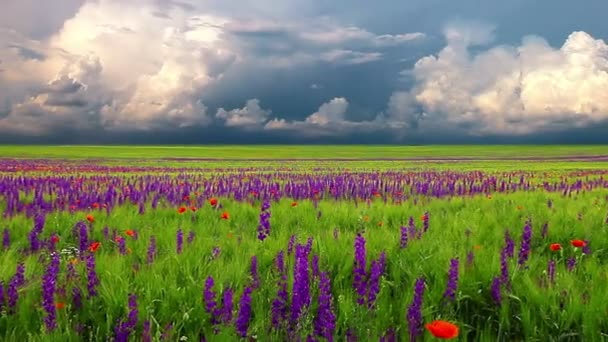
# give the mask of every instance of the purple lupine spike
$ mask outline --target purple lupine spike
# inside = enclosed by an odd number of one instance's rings
[[[547,273],[550,283],[552,283],[553,284],[555,280],[555,274],[556,264],[555,260],[549,260],[548,264]]]
[[[24,277],[25,271],[25,264],[21,262],[17,265],[16,270],[16,272],[13,278],[16,286],[19,287],[23,286],[25,283],[25,275]]]
[[[310,283],[308,253],[307,247],[297,243],[295,251],[294,280],[292,302],[292,315],[291,320],[293,324],[297,324],[300,317],[306,308],[308,308],[311,302],[310,291]]]
[[[82,307],[82,292],[80,288],[76,286],[72,288],[72,303],[75,309],[78,310]]]
[[[406,248],[408,243],[408,228],[405,226],[401,226],[400,231],[401,235],[400,236],[400,248]]]
[[[190,231],[187,238],[187,241],[189,244],[193,242],[195,237],[195,233],[194,231]]]
[[[122,255],[126,255],[127,251],[126,245],[126,241],[124,238],[120,237],[118,240],[119,253]]]
[[[42,305],[46,313],[46,316],[44,320],[47,331],[51,332],[57,327],[56,318],[55,295],[60,260],[58,253],[53,253],[51,257],[50,263],[42,280]]]
[[[385,333],[380,339],[380,342],[397,342],[397,340],[396,333],[394,328],[389,328]]]
[[[373,261],[371,267],[370,271],[370,275],[368,284],[367,301],[368,306],[371,310],[374,307],[377,296],[380,290],[380,279],[384,272],[386,259],[386,255],[385,252],[382,252],[378,259]]]
[[[336,316],[333,311],[332,304],[333,299],[331,289],[331,281],[328,274],[325,271],[319,274],[320,280],[319,286],[318,309],[317,314],[313,322],[315,335],[325,338],[329,342],[333,342],[333,336],[336,326]]]
[[[518,263],[520,266],[524,266],[529,257],[531,244],[532,234],[532,230],[531,225],[528,221],[524,228],[524,232],[523,232],[518,259]]]
[[[156,256],[156,240],[155,236],[151,236],[150,239],[150,240],[147,253],[147,262],[148,264],[152,264]]]
[[[88,281],[87,288],[88,288],[89,298],[97,296],[98,292],[97,291],[97,287],[100,282],[98,277],[96,271],[95,255],[93,253],[89,253],[86,258],[87,277]]]
[[[149,320],[145,320],[143,324],[142,338],[142,342],[150,342],[152,341],[151,328],[151,324]]]
[[[542,227],[541,234],[542,239],[546,239],[548,235],[548,222],[545,222]]]
[[[573,271],[573,270],[576,265],[576,258],[574,257],[569,257],[567,260],[567,270],[569,271]]]
[[[19,297],[18,290],[19,286],[15,277],[9,283],[7,289],[8,302],[9,312],[14,313],[14,310],[17,304]]]
[[[494,277],[492,281],[490,290],[491,292],[491,296],[494,302],[497,306],[500,306],[502,301],[501,288],[501,281],[500,277]]]
[[[260,285],[260,281],[258,271],[258,267],[257,256],[253,255],[251,258],[250,270],[250,274],[252,278],[252,289],[257,289]]]
[[[130,334],[135,330],[138,321],[138,317],[137,298],[135,294],[129,294],[129,312],[126,320],[122,321],[119,321],[115,329],[115,342],[128,342]]]
[[[213,289],[214,285],[214,280],[212,276],[208,276],[205,282],[204,290],[203,294],[203,298],[205,305],[205,309],[209,314],[213,314],[214,311],[217,305],[216,300],[216,294]]]
[[[230,288],[226,288],[223,293],[222,300],[222,306],[221,319],[224,324],[229,324],[232,322],[233,304],[233,290]]]
[[[259,218],[258,233],[258,239],[263,242],[270,233],[270,218],[271,214],[268,210],[270,207],[270,201],[264,200]]]
[[[102,233],[104,237],[105,240],[109,240],[110,239],[110,235],[109,228],[108,226],[104,226],[103,230],[102,228]]]
[[[247,333],[249,326],[249,322],[251,318],[251,295],[253,291],[251,287],[246,287],[243,293],[239,304],[239,308],[236,319],[235,323],[235,327],[238,335],[243,338],[247,337]]]
[[[3,244],[3,249],[8,250],[10,247],[10,232],[8,228],[5,228],[3,232],[3,241],[2,246]]]
[[[467,254],[466,261],[466,265],[467,267],[471,267],[472,266],[474,262],[474,258],[475,256],[473,251],[469,251]]]
[[[448,282],[444,293],[444,297],[449,303],[454,301],[458,285],[459,269],[459,258],[454,258],[450,260],[450,266],[448,274]]]
[[[411,238],[415,238],[417,234],[416,233],[416,227],[415,222],[413,216],[411,216],[409,217],[408,226],[409,235]]]
[[[168,340],[172,333],[173,325],[172,323],[168,324],[164,327],[163,332],[160,337],[160,340],[163,341]]]
[[[182,229],[178,229],[176,236],[176,250],[177,254],[181,254],[182,253],[183,241],[183,233]]]
[[[417,337],[422,334],[422,325],[423,321],[422,314],[422,310],[423,298],[425,290],[425,281],[423,277],[416,279],[414,290],[414,297],[407,311],[407,316],[409,331],[410,341],[416,341]]]
[[[586,255],[590,255],[591,253],[590,245],[590,241],[586,240],[584,240],[584,244],[585,243],[582,248],[582,253]]]
[[[277,288],[278,288],[276,297],[272,300],[272,310],[271,319],[273,328],[278,329],[287,318],[288,308],[288,297],[289,295],[287,291],[287,275],[285,266],[284,261],[284,251],[281,250],[277,255],[276,260],[276,266],[279,273],[280,277],[277,283]]]
[[[510,257],[511,259],[514,255],[515,245],[515,243],[510,234],[509,230],[506,230],[505,233],[505,250],[506,256]]]
[[[79,246],[81,255],[84,256],[89,246],[88,233],[88,229],[86,225],[82,222],[79,222]]]
[[[5,293],[4,282],[0,280],[0,312],[2,312],[6,301],[4,293]]]
[[[221,250],[219,246],[214,246],[212,250],[212,254],[211,255],[212,259],[217,259],[221,253]]]
[[[296,236],[294,233],[290,238],[288,244],[287,250],[287,254],[290,255],[293,253],[295,241],[296,240]]]
[[[311,265],[313,278],[318,278],[319,274],[320,276],[319,265],[319,256],[317,255],[313,255],[312,259],[312,263]]]
[[[355,239],[355,247],[354,245],[355,252],[353,272],[353,287],[357,295],[357,303],[360,305],[364,305],[365,301],[366,287],[367,287],[366,280],[367,271],[366,270],[366,249],[365,244],[366,242],[364,237],[359,233]]]

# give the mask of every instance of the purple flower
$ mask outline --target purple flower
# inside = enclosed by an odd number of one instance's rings
[[[75,309],[77,310],[81,308],[82,306],[82,293],[80,288],[76,286],[72,288],[72,305],[73,303]]]
[[[8,306],[10,310],[10,312],[14,312],[14,308],[16,307],[18,300],[19,296],[18,291],[19,286],[15,278],[14,278],[9,282],[7,290],[8,300]]]
[[[226,288],[223,293],[222,300],[222,304],[221,319],[224,324],[228,324],[232,322],[233,302],[233,290],[230,288]]]
[[[369,280],[368,284],[367,299],[368,306],[370,309],[374,307],[377,296],[380,290],[379,283],[380,285],[380,279],[384,272],[386,257],[385,252],[382,252],[378,259],[372,261]]]
[[[42,280],[42,306],[46,312],[46,316],[44,320],[47,331],[51,332],[57,327],[56,320],[56,311],[54,295],[55,295],[57,279],[59,271],[59,265],[60,261],[58,253],[53,253],[51,257],[51,261]]]
[[[504,240],[505,238],[505,250],[506,256],[510,257],[510,258],[514,256],[515,244],[515,243],[510,234],[509,230],[506,230]]]
[[[319,266],[319,256],[317,255],[313,255],[312,260],[312,266],[311,264],[313,278],[315,278],[319,276],[320,275]]]
[[[415,283],[414,292],[414,297],[412,302],[408,308],[407,313],[407,317],[409,329],[409,335],[411,341],[415,341],[417,337],[422,334],[422,322],[423,324],[422,310],[423,298],[425,290],[425,282],[424,278],[418,278]]]
[[[400,236],[400,248],[406,248],[408,243],[408,228],[405,226],[401,226],[400,231],[401,235]]]
[[[584,240],[585,243],[583,247],[582,248],[582,253],[586,255],[590,255],[591,253],[590,245],[590,241],[586,240]]]
[[[129,294],[129,312],[126,320],[121,321],[120,320],[115,328],[115,335],[116,333],[115,342],[128,342],[129,336],[135,329],[138,321],[138,317],[137,298],[135,294]]]
[[[430,214],[428,211],[424,213],[423,218],[423,231],[426,232],[428,231],[429,227],[429,222]]]
[[[362,306],[365,302],[366,288],[366,278],[367,274],[366,267],[366,249],[365,245],[366,241],[364,237],[359,233],[355,239],[354,248],[354,252],[353,283],[353,287],[357,295],[357,303]]]
[[[125,239],[121,237],[121,238],[118,239],[119,254],[124,255],[127,253],[126,245],[126,243]]]
[[[270,207],[270,203],[268,200],[264,200],[259,218],[258,233],[258,238],[260,241],[264,241],[266,237],[270,234],[270,218],[271,214],[268,210]]]
[[[294,246],[296,237],[295,233],[293,236],[292,234],[288,242],[287,254],[290,255],[293,253]]]
[[[212,256],[211,254],[212,259],[217,259],[219,256],[221,252],[220,247],[218,246],[214,246],[212,250]]]
[[[212,276],[208,276],[205,282],[203,297],[205,305],[205,309],[209,314],[213,314],[217,304],[215,300],[216,296],[215,292],[213,290],[214,284],[214,280]]]
[[[381,342],[396,342],[397,340],[396,334],[394,328],[389,328],[383,336],[381,336],[380,341]]]
[[[257,255],[256,257],[255,255],[251,257],[251,265],[250,272],[252,279],[252,285],[251,285],[253,289],[257,289],[260,285],[260,281],[258,271]]]
[[[473,265],[474,259],[474,255],[473,251],[469,251],[467,254],[466,261],[466,266],[469,267]]]
[[[147,263],[149,264],[153,263],[154,260],[156,255],[156,241],[155,236],[151,236],[150,239],[150,240],[147,253]]]
[[[188,237],[187,236],[187,241],[189,244],[192,243],[195,237],[195,233],[194,231],[190,231]]]
[[[284,251],[280,251],[276,258],[276,266],[279,272],[280,277],[277,283],[278,288],[276,297],[272,300],[272,312],[271,316],[272,326],[277,330],[283,322],[287,319],[288,305],[287,277],[284,261]]]
[[[554,283],[555,273],[556,264],[555,260],[550,260],[548,263],[547,273],[550,283]]]
[[[143,342],[150,342],[152,341],[151,332],[151,324],[149,320],[145,320],[143,324],[142,341]]]
[[[182,229],[178,229],[176,236],[176,250],[177,254],[181,254],[182,250],[183,242],[183,233]]]
[[[455,296],[457,289],[458,285],[459,269],[459,258],[454,258],[450,260],[450,267],[448,273],[448,282],[443,297],[449,301],[447,302],[451,302],[455,300]]]
[[[314,331],[316,335],[325,338],[329,342],[333,341],[333,336],[336,326],[336,317],[333,311],[332,304],[331,281],[327,273],[323,271],[320,275],[318,306],[318,311],[313,323],[314,325]]]
[[[89,297],[93,297],[97,296],[97,287],[100,282],[97,276],[96,269],[95,256],[93,253],[89,253],[86,258],[87,277],[88,281],[87,287],[88,289]]]
[[[576,265],[576,259],[573,257],[569,257],[567,260],[567,269],[568,271],[572,271]]]
[[[84,256],[89,246],[88,233],[88,229],[85,223],[83,222],[79,222],[77,223],[79,230],[78,229],[79,239],[79,246],[81,255]]]
[[[249,326],[249,322],[251,318],[251,301],[252,287],[246,287],[241,297],[239,305],[239,309],[237,314],[237,318],[235,322],[235,327],[238,335],[244,339],[247,335],[247,331]]]
[[[548,222],[545,222],[542,227],[541,233],[541,237],[545,240],[548,235]]]
[[[531,224],[527,222],[524,228],[524,231],[522,237],[519,254],[518,259],[518,263],[521,267],[525,264],[529,257],[531,244],[532,232]]]
[[[292,315],[291,320],[293,324],[297,324],[301,315],[304,311],[311,304],[310,287],[309,264],[308,258],[309,252],[305,246],[298,244],[295,251],[294,279],[292,299]]]
[[[492,281],[490,291],[491,289],[491,296],[494,301],[496,305],[500,306],[502,301],[501,288],[501,281],[500,277],[494,277]]]
[[[5,228],[3,232],[3,247],[5,250],[9,249],[10,245],[10,232],[8,228]]]

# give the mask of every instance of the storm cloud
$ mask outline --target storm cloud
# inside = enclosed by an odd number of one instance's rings
[[[364,2],[339,0],[334,2],[265,0],[253,2],[133,0],[63,1],[59,4],[9,0],[0,16],[0,142],[117,143],[358,143],[607,142],[608,100],[608,29],[598,12],[608,9],[607,3],[589,0],[568,5],[542,1],[533,4],[518,0],[506,3],[493,0],[482,5],[466,0],[456,6],[437,1],[381,1],[372,6]],[[582,11],[591,15],[574,20],[572,14]]]

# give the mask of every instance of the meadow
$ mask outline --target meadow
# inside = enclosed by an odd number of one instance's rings
[[[608,265],[608,148],[601,146],[462,146],[362,147],[238,146],[194,147],[4,146],[0,148],[0,201],[2,241],[0,248],[0,341],[17,341],[415,341],[605,341],[608,337]]]

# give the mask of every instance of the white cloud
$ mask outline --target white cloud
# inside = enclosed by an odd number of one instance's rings
[[[428,56],[419,60],[412,71],[416,84],[410,92],[394,92],[389,102],[386,119],[395,127],[409,126],[423,113],[426,119],[420,124],[431,125],[437,123],[468,126],[475,133],[525,134],[540,130],[567,127],[581,127],[608,119],[608,46],[604,41],[595,39],[585,32],[573,32],[559,49],[553,48],[542,38],[532,36],[524,38],[520,46],[495,46],[472,56],[469,49],[471,45],[487,44],[492,38],[491,30],[480,31],[477,24],[474,29],[464,29],[460,26],[449,27],[445,30],[448,43],[436,56]]]
[[[339,50],[335,49],[322,54],[321,59],[328,62],[331,62],[347,64],[361,64],[376,61],[382,59],[382,53],[376,52],[361,52],[349,50]]]
[[[344,98],[340,97],[338,98],[334,98],[328,102],[321,105],[317,111],[306,118],[304,122],[316,125],[324,126],[330,123],[337,123],[345,121],[345,114],[348,108],[349,102]]]
[[[271,112],[270,110],[265,110],[260,107],[258,99],[249,99],[243,108],[239,108],[227,111],[223,108],[217,110],[216,117],[225,121],[225,125],[231,127],[256,126],[261,125],[266,121]]]

